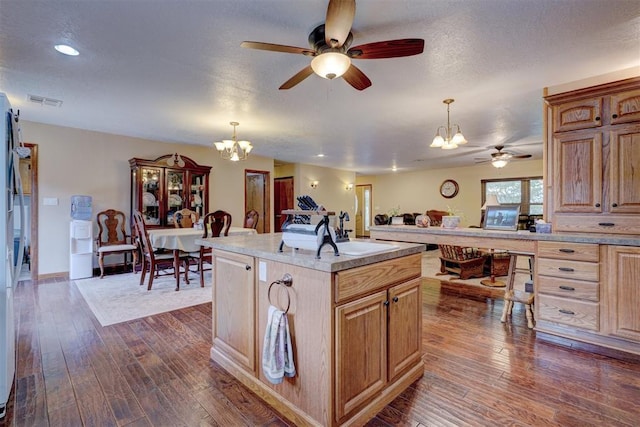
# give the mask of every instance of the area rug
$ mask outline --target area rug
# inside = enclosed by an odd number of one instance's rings
[[[171,276],[161,276],[154,279],[152,289],[148,292],[145,279],[145,285],[139,286],[140,273],[135,274],[131,273],[125,274],[109,275],[101,279],[97,277],[79,280],[75,280],[76,285],[95,316],[102,326],[106,326],[152,315],[208,302],[212,300],[211,277],[211,271],[206,271],[205,276],[205,288],[200,287],[199,275],[195,273],[190,275],[190,284],[186,284],[182,276],[179,291],[175,292],[175,278]]]

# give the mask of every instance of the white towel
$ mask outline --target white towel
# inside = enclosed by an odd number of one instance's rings
[[[276,384],[282,383],[284,377],[294,377],[296,372],[293,357],[293,353],[287,315],[282,311],[270,304],[268,312],[268,317],[265,334],[263,347],[262,362],[263,371],[266,377],[271,383]]]

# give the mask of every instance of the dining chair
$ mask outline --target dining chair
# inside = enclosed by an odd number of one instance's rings
[[[205,215],[203,219],[203,239],[210,237],[228,236],[228,232],[232,222],[232,216],[227,212],[220,210],[216,211]],[[204,287],[204,263],[206,262],[212,265],[212,248],[201,246],[199,252],[190,253],[190,257],[197,260],[198,266],[198,270],[200,274],[200,283],[201,287]]]
[[[192,228],[194,224],[198,222],[199,218],[199,214],[196,212],[187,208],[177,211],[174,215],[174,224],[176,228]]]
[[[256,229],[258,224],[259,214],[256,210],[252,209],[253,210],[249,210],[245,216],[243,227],[245,228],[249,228]]]
[[[104,257],[110,255],[121,254],[124,258],[123,266],[126,268],[127,264],[127,255],[132,253],[133,267],[134,273],[136,264],[137,266],[138,254],[137,247],[129,233],[128,235],[125,228],[126,222],[126,218],[123,212],[113,209],[108,209],[98,213],[96,217],[98,228],[98,233],[95,240],[96,244],[96,248],[100,270],[100,278],[104,278]]]
[[[142,268],[141,272],[140,285],[143,285],[147,272],[149,272],[149,279],[147,289],[151,290],[154,278],[160,275],[160,271],[165,271],[172,270],[172,272],[166,274],[180,274],[180,271],[175,271],[174,262],[174,255],[172,252],[162,253],[155,253],[150,240],[142,214],[138,211],[134,211],[134,223],[142,252]],[[189,254],[181,252],[180,257],[185,269],[185,282],[189,284],[188,275],[188,266]]]

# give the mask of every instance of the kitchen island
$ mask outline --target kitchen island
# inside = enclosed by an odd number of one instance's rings
[[[583,233],[532,233],[528,231],[503,231],[468,228],[447,229],[438,227],[421,228],[414,226],[371,226],[370,233],[372,239],[412,242],[427,244],[443,244],[498,249],[534,255],[534,279],[535,311],[537,338],[552,335],[640,355],[640,236],[631,234]]]
[[[397,243],[375,246],[364,240],[360,254],[335,256],[331,248],[322,251],[319,260],[313,250],[295,250],[285,246],[283,253],[278,252],[282,233],[199,240],[200,244],[213,248],[212,327],[213,342],[210,357],[296,425],[333,426],[363,425],[423,374],[421,343],[421,255],[425,245],[411,243]],[[279,384],[272,384],[266,377],[262,366],[263,340],[270,304],[286,311],[290,329],[296,374]],[[290,287],[284,278],[291,276]]]

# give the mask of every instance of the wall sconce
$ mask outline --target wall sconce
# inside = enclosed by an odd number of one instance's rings
[[[317,181],[311,181],[310,183],[310,187],[314,189],[316,189],[318,186],[319,182]]]
[[[345,189],[346,191],[350,191],[353,190],[354,187],[352,183],[348,183],[350,184],[346,184]]]

